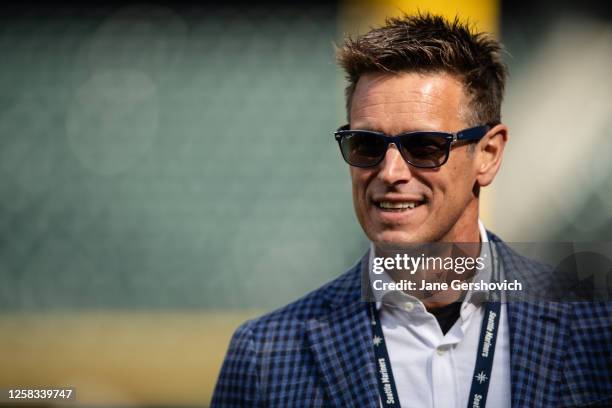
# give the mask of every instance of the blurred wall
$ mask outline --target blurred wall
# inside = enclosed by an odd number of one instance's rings
[[[353,217],[347,168],[339,159],[332,133],[343,122],[342,101],[332,44],[336,36],[337,5],[330,3],[185,4],[163,3],[125,5],[103,2],[81,7],[75,3],[12,6],[3,11],[0,33],[0,134],[0,278],[0,362],[0,386],[49,384],[76,386],[81,402],[207,405],[231,332],[245,319],[293,300],[349,268],[365,248],[365,241]]]
[[[510,139],[504,159],[503,170],[488,193],[492,201],[490,225],[509,241],[608,241],[612,240],[612,133],[612,79],[609,74],[612,64],[612,13],[608,3],[601,1],[587,1],[531,2],[530,1],[503,2],[501,37],[507,47],[510,73],[502,119],[510,126]]]

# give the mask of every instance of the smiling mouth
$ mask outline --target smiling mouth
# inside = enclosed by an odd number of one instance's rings
[[[379,209],[383,211],[394,212],[400,212],[414,209],[419,206],[424,204],[424,201],[386,201],[377,201],[373,204]]]

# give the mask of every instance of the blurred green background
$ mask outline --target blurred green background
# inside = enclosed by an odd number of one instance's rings
[[[510,241],[612,240],[611,94],[612,33],[610,12],[603,1],[507,2],[473,0],[460,3],[388,1],[213,3],[157,2],[23,3],[5,7],[0,13],[0,360],[0,386],[74,385],[82,403],[130,406],[206,406],[231,332],[245,319],[281,306],[326,282],[353,265],[368,246],[353,214],[348,171],[332,138],[332,131],[345,122],[342,74],[334,63],[334,45],[345,32],[363,32],[387,15],[419,8],[472,18],[477,27],[495,32],[507,46],[511,76],[503,114],[511,135],[502,172],[483,198],[482,217],[488,227]]]
[[[293,7],[214,8],[141,6],[109,7],[83,13],[83,8],[48,10],[49,14],[4,20],[0,49],[6,63],[1,64],[2,113],[0,117],[1,225],[1,309],[73,308],[215,308],[274,307],[286,302],[350,266],[359,255],[363,239],[353,219],[347,169],[339,159],[331,134],[343,119],[342,100],[332,44],[336,36],[335,7],[319,6],[303,10]]]

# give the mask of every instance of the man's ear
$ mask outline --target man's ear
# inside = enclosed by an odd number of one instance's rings
[[[483,187],[489,185],[494,179],[501,165],[504,148],[508,138],[508,129],[506,125],[502,124],[498,124],[489,130],[486,135],[482,138],[476,146],[476,160],[477,182],[479,186]]]

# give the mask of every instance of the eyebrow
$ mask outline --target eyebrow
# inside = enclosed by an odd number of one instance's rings
[[[382,129],[378,127],[368,126],[362,126],[356,127],[348,126],[353,130],[363,130],[372,131],[374,132],[386,134]]]
[[[349,128],[355,130],[366,130],[380,133],[387,134],[387,133],[382,130],[382,127],[371,125],[371,123],[366,121],[364,126],[358,126],[353,127],[350,122],[349,124]]]
[[[387,135],[399,135],[407,133],[418,132],[442,132],[447,133],[447,131],[441,131],[437,129],[416,128],[411,130],[403,130],[399,132],[395,133],[388,133],[383,131],[381,127],[375,126],[370,126],[368,123],[364,126],[354,127],[349,124],[349,128],[352,130],[365,130],[380,133]]]

